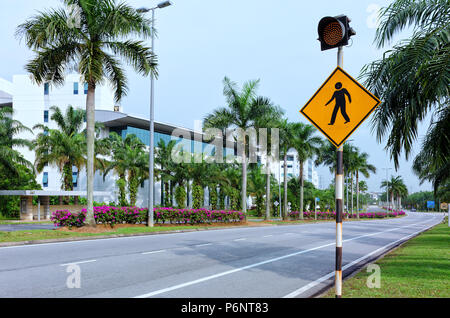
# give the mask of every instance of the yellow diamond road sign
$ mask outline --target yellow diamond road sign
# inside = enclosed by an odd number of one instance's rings
[[[360,125],[375,109],[380,104],[380,100],[361,85],[341,68],[337,67],[315,94],[302,109],[300,112],[318,129],[337,147],[341,146]]]

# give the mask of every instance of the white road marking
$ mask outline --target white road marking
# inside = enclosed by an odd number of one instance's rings
[[[238,268],[202,278],[173,286],[134,297],[136,298],[147,298],[165,293],[200,283],[242,271],[263,265],[306,253],[326,247],[335,245],[334,240],[333,242],[305,250],[274,258],[268,260]],[[360,236],[350,239],[344,241],[349,241],[364,237],[371,236],[384,233],[419,224],[429,221],[428,219],[427,221],[415,224],[403,226],[401,227],[375,233]]]
[[[262,237],[264,237],[265,238],[274,236],[272,235],[267,235]]]
[[[310,283],[281,298],[293,298],[303,293],[316,286],[324,281],[328,280],[335,276],[335,272],[334,271]],[[394,242],[392,242],[354,261],[342,267],[343,271],[351,267],[365,259],[385,249],[390,246],[409,238],[427,229],[426,227],[412,234],[406,236]],[[429,226],[431,227],[435,225]]]
[[[246,238],[240,238],[238,239],[233,240],[235,241],[243,241],[248,239]]]
[[[203,244],[195,245],[196,247],[200,247],[214,245],[211,243],[205,243],[207,244]]]
[[[88,263],[96,262],[96,260],[88,260],[88,261],[72,262],[73,263],[62,264],[59,266],[65,266],[76,265]]]
[[[156,251],[146,252],[142,253],[142,255],[147,255],[159,253],[166,252],[166,250],[160,250]]]

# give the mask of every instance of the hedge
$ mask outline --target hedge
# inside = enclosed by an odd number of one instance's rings
[[[237,211],[227,211],[225,210],[217,211],[205,209],[185,209],[163,208],[154,208],[154,219],[155,223],[188,224],[201,224],[240,222],[244,220],[244,213]],[[147,208],[127,207],[101,206],[94,208],[94,218],[97,224],[107,224],[111,226],[118,224],[145,224],[147,221]],[[85,225],[87,209],[83,209],[80,213],[76,214],[66,210],[57,211],[53,213],[51,219],[56,226],[65,227],[81,227]]]

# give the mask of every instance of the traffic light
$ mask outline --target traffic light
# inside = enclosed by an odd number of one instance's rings
[[[319,23],[318,29],[319,37],[318,39],[321,43],[321,49],[322,51],[339,47],[347,45],[350,37],[357,33],[348,25],[351,21],[346,15],[340,15],[335,17],[323,17]]]

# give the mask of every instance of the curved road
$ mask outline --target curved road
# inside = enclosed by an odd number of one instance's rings
[[[226,298],[309,297],[334,280],[335,236],[335,224],[331,222],[313,224],[264,227],[239,228],[183,233],[33,245],[0,248],[0,297],[197,297],[202,298],[215,297]],[[420,213],[410,213],[405,217],[396,219],[344,222],[343,267],[348,269],[377,255],[411,237],[442,221],[444,214]],[[72,281],[72,271],[80,269],[81,288],[67,288],[66,281]]]

